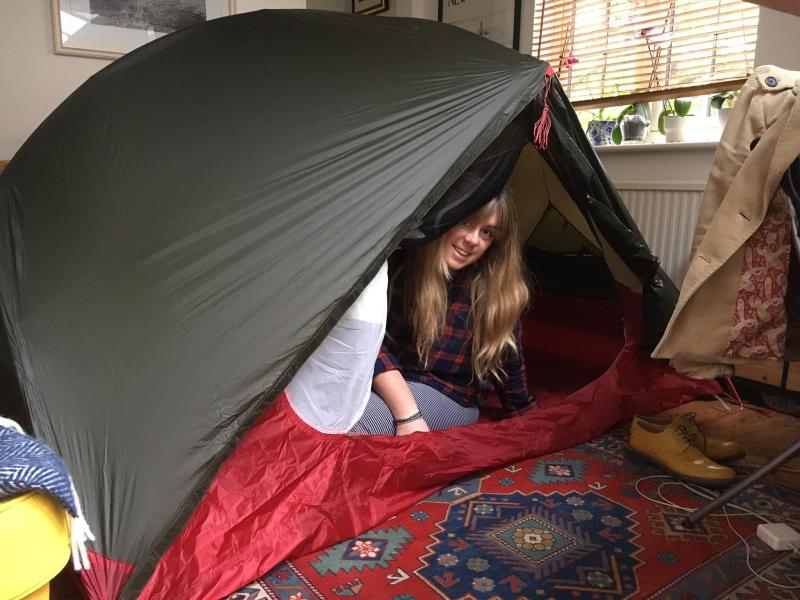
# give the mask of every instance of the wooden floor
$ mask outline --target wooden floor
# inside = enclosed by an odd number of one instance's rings
[[[716,400],[708,401],[692,401],[664,414],[693,412],[703,433],[709,436],[738,442],[744,449],[747,456],[736,464],[752,467],[762,466],[800,439],[800,419],[775,411],[745,404],[745,409],[738,405]],[[794,457],[770,477],[785,486],[800,490],[800,457]]]

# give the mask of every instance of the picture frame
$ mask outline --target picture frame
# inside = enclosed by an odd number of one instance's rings
[[[366,15],[377,14],[388,10],[389,6],[389,0],[352,0],[352,13]]]
[[[51,0],[54,49],[55,54],[114,60],[134,49],[175,30],[195,23],[236,13],[236,0],[153,0]]]
[[[438,21],[454,25],[518,51],[519,47],[521,10],[522,0],[438,0]]]

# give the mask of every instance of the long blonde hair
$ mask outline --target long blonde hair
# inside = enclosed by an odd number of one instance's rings
[[[498,379],[503,375],[502,364],[506,351],[520,352],[513,334],[514,327],[529,302],[529,294],[521,252],[516,217],[509,192],[506,187],[498,196],[468,218],[472,222],[486,220],[497,210],[498,224],[493,241],[482,257],[473,265],[477,270],[471,282],[471,306],[469,319],[472,345],[472,367],[480,382],[484,382],[490,374]],[[430,242],[413,250],[406,266],[405,287],[405,309],[414,332],[417,353],[423,365],[427,366],[431,348],[441,337],[448,305],[447,285],[452,275],[446,263],[446,242],[443,235]]]

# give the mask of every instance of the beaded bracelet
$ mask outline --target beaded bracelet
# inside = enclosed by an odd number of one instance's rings
[[[412,422],[416,420],[423,419],[421,414],[418,410],[417,412],[407,417],[400,419],[394,419],[395,425],[399,425],[408,423]]]

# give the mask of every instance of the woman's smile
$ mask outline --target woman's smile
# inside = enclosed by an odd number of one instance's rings
[[[446,245],[445,262],[451,271],[459,270],[478,261],[492,244],[499,221],[499,216],[496,211],[483,220],[465,220],[451,228],[442,236]]]

